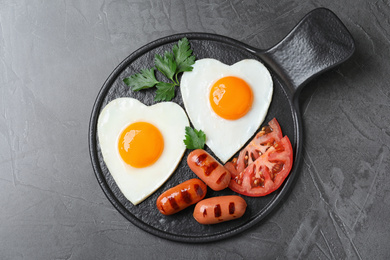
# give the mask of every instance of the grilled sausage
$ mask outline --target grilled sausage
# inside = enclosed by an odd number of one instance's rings
[[[201,180],[197,179],[190,179],[166,191],[159,196],[156,202],[157,207],[160,212],[165,215],[170,215],[178,212],[193,204],[194,204],[201,200],[205,197],[207,191],[207,187]]]
[[[231,179],[231,175],[229,171],[222,165],[213,158],[210,154],[205,151],[201,149],[198,149],[191,152],[187,158],[187,162],[192,171],[212,189],[216,191],[224,190],[228,186]]]
[[[246,210],[247,205],[244,199],[239,196],[233,195],[228,196],[222,196],[209,198],[201,201],[196,204],[193,215],[196,221],[197,221],[201,224],[214,224],[235,219],[239,218],[243,216]]]

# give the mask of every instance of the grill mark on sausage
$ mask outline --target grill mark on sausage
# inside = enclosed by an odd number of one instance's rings
[[[208,166],[204,166],[205,175],[208,176],[218,167],[218,164],[215,162],[212,163]]]
[[[158,209],[162,212],[160,213],[166,214],[166,212],[163,206],[158,206]]]
[[[200,155],[196,158],[195,163],[199,166],[203,166],[204,164],[205,159],[206,161],[207,156],[208,155],[204,153]]]
[[[234,202],[230,202],[229,205],[229,213],[230,215],[234,214],[235,210],[235,203]]]
[[[169,195],[168,200],[170,204],[174,210],[178,210],[179,209],[179,205],[177,203],[175,198],[171,196],[170,197]]]
[[[194,187],[195,190],[197,195],[200,197],[202,197],[204,195],[204,191],[203,190],[200,186],[201,185],[195,184]]]
[[[206,207],[203,211],[203,217],[206,217],[207,215],[207,211]]]
[[[218,184],[220,184],[227,174],[226,170],[218,179],[216,182]]]
[[[215,218],[217,218],[221,216],[222,215],[221,208],[220,204],[216,204],[214,208],[214,214]]]
[[[183,199],[184,202],[188,204],[191,204],[192,203],[192,199],[190,194],[187,189],[183,189],[185,190],[181,190],[181,195]]]
[[[208,176],[218,167],[218,163],[214,162],[208,165],[206,165],[206,163],[207,153],[206,155],[205,153],[198,156],[195,161],[196,165],[200,167],[204,170],[205,175]]]

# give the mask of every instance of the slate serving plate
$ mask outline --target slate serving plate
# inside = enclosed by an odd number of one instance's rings
[[[320,8],[314,10],[305,16],[291,32],[278,44],[267,50],[260,50],[230,38],[219,35],[203,33],[186,33],[169,36],[150,43],[142,47],[130,55],[113,71],[104,84],[97,97],[92,111],[89,130],[89,147],[92,165],[99,183],[109,200],[120,213],[135,225],[144,230],[160,237],[176,241],[196,243],[214,241],[230,237],[246,230],[258,223],[268,214],[277,207],[292,185],[299,172],[297,171],[301,155],[302,145],[302,134],[301,119],[299,111],[298,97],[301,89],[308,81],[317,75],[347,60],[355,52],[354,40],[346,28],[333,12],[327,9]],[[144,90],[137,92],[133,92],[123,83],[123,79],[143,69],[152,67],[155,53],[162,54],[166,51],[171,51],[173,45],[183,37],[187,37],[197,59],[206,58],[213,58],[230,65],[243,59],[255,59],[263,62],[270,71],[274,82],[274,89],[273,98],[267,115],[263,125],[276,116],[284,134],[290,138],[294,151],[294,160],[293,169],[283,185],[276,191],[268,196],[257,198],[244,197],[248,205],[247,210],[243,217],[236,220],[215,225],[200,225],[192,218],[193,206],[171,216],[165,216],[159,213],[155,205],[157,197],[164,191],[186,180],[196,177],[186,164],[186,158],[190,151],[186,151],[180,164],[167,182],[141,204],[134,206],[121,193],[104,163],[97,136],[97,120],[100,112],[110,101],[120,97],[133,97],[148,105],[153,105],[154,90]],[[209,189],[206,197],[229,195],[234,194],[229,188],[217,193]],[[179,88],[177,88],[174,101],[184,108]],[[160,74],[156,73],[157,78],[163,79]],[[213,153],[206,146],[206,151]]]

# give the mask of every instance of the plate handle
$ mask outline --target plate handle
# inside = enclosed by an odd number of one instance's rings
[[[293,93],[295,93],[311,79],[321,73],[332,68],[348,59],[355,52],[355,44],[351,35],[345,26],[333,12],[325,8],[319,8],[308,13],[284,39],[271,48],[258,54],[282,79],[287,84],[291,86]]]

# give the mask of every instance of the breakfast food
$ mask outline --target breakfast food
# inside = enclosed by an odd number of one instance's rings
[[[172,174],[181,160],[186,148],[195,150],[187,156],[187,163],[190,168],[200,179],[190,179],[162,193],[156,201],[156,207],[162,215],[172,215],[196,203],[192,216],[201,224],[214,224],[239,218],[245,214],[247,204],[242,197],[235,195],[214,197],[205,199],[208,186],[216,192],[228,187],[238,193],[249,196],[263,196],[277,189],[288,175],[292,164],[292,148],[287,136],[283,137],[280,127],[276,119],[271,120],[241,152],[238,157],[226,163],[248,140],[260,126],[266,116],[273,94],[273,84],[271,75],[263,64],[256,60],[245,59],[230,66],[213,59],[203,59],[196,61],[187,39],[183,38],[172,48],[172,52],[166,51],[162,56],[156,53],[154,59],[154,67],[143,70],[122,80],[134,91],[156,87],[154,101],[170,101],[175,95],[175,87],[179,86],[179,74],[183,73],[180,84],[182,98],[186,112],[177,104],[170,102],[159,103],[149,107],[132,98],[119,98],[108,103],[101,112],[98,119],[98,138],[104,161],[115,182],[125,197],[135,205],[139,204],[159,188]],[[206,144],[224,165],[220,163],[202,148]],[[190,127],[186,113],[190,118],[194,127]],[[160,81],[161,74],[170,82]],[[155,71],[160,74],[156,79]]]
[[[135,99],[131,98],[118,98],[107,104],[101,112],[98,119],[98,138],[104,161],[106,165],[117,185],[125,197],[135,205],[141,202],[151,194],[166,181],[176,168],[182,157],[185,150],[185,146],[182,141],[185,135],[184,131],[185,127],[189,125],[188,119],[183,109],[177,104],[170,102],[159,103],[152,106],[147,106]]]
[[[123,80],[133,91],[137,91],[144,89],[156,87],[156,93],[154,101],[170,101],[175,95],[175,87],[179,85],[178,75],[183,72],[192,70],[192,65],[195,61],[195,57],[192,53],[189,42],[187,38],[182,38],[172,48],[172,52],[166,51],[163,56],[156,53],[154,57],[154,67],[148,69],[144,69],[139,72],[128,77]],[[163,81],[159,81],[154,74],[156,69],[164,75],[169,82]]]
[[[262,128],[260,132],[255,137],[240,153],[238,159],[234,158],[231,162],[226,163],[225,166],[231,173],[232,178],[228,187],[236,192],[247,196],[256,197],[267,195],[279,188],[291,171],[293,160],[293,150],[289,138],[286,136],[282,137],[282,132],[276,118],[270,121],[268,126]]]
[[[222,165],[218,162],[208,153],[202,149],[198,149],[193,151],[188,155],[187,159],[187,163],[191,170],[201,179],[212,189],[216,191],[222,190],[228,187],[231,179],[231,175],[229,171]]]
[[[263,154],[273,145],[281,140],[283,136],[280,126],[275,117],[267,125],[262,127],[261,129],[246,147],[240,151],[238,158],[233,158],[233,160],[225,164],[225,167],[235,176],[239,173],[243,171],[250,164]]]
[[[191,72],[184,72],[181,81],[181,89],[182,97],[186,110],[191,121],[195,128],[203,130],[207,137],[206,144],[220,160],[224,163],[236,153],[255,132],[263,121],[267,113],[272,98],[273,88],[273,83],[270,74],[263,64],[256,60],[247,59],[236,63],[230,66],[213,59],[201,59],[196,61]]]
[[[165,215],[171,215],[176,213],[198,202],[204,198],[207,191],[207,187],[201,180],[197,179],[190,179],[166,191],[159,196],[156,202],[156,206],[161,213]]]
[[[239,218],[243,216],[246,210],[247,204],[244,199],[239,196],[235,195],[228,196],[222,196],[205,199],[197,203],[194,210],[193,215],[196,221],[202,224],[215,224]]]

